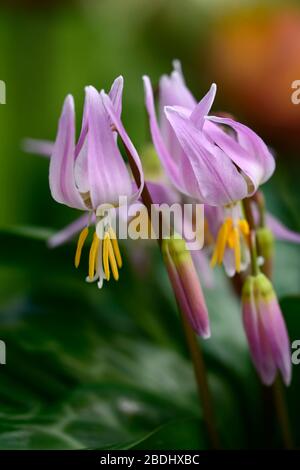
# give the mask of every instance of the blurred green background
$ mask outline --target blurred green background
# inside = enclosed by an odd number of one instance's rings
[[[266,2],[219,0],[98,0],[45,2],[19,1],[0,2],[0,79],[7,83],[7,103],[0,106],[0,222],[1,226],[0,277],[0,338],[7,344],[7,364],[0,367],[0,449],[49,448],[110,448],[179,449],[204,448],[208,446],[188,355],[167,278],[155,246],[129,243],[123,246],[126,262],[118,284],[110,283],[101,291],[84,283],[85,267],[78,273],[73,268],[74,244],[50,251],[44,242],[49,234],[73,220],[77,213],[52,201],[48,185],[48,165],[47,160],[23,153],[20,143],[24,137],[54,139],[63,99],[68,92],[75,96],[78,130],[80,125],[85,85],[108,89],[116,75],[124,74],[123,122],[141,154],[149,138],[141,78],[145,72],[156,82],[161,74],[170,72],[173,58],[181,59],[186,81],[198,99],[214,80],[219,86],[214,111],[225,110],[253,127],[276,152],[277,173],[265,187],[268,205],[290,228],[300,231],[299,202],[299,137],[300,107],[291,103],[291,83],[300,77],[300,9],[297,2]],[[212,339],[203,345],[211,382],[223,446],[229,448],[280,447],[282,443],[274,415],[263,400],[264,394],[251,364],[241,323],[239,302],[221,272],[216,272],[214,290],[205,290],[212,323]],[[292,340],[300,338],[300,248],[278,242],[275,263],[275,286],[280,297]],[[300,445],[299,412],[300,370],[295,365],[293,382],[287,396],[296,444]]]

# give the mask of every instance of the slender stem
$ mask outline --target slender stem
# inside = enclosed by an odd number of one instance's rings
[[[255,230],[255,223],[252,211],[250,199],[247,198],[243,200],[243,206],[246,218],[248,222],[250,228],[249,245],[250,250],[251,262],[252,273],[253,275],[257,275],[259,273],[259,269],[257,259],[256,235]]]
[[[250,198],[246,198],[242,200],[243,206],[243,207],[245,214],[245,216],[248,222],[250,229],[251,230],[255,230],[256,226],[252,210],[251,205],[251,200]]]
[[[211,445],[212,449],[220,449],[220,443],[215,421],[212,398],[209,386],[207,374],[204,360],[201,348],[195,334],[183,313],[182,315],[182,320],[189,350],[192,360],[197,384],[198,392],[203,409],[203,415],[206,426],[207,432]]]
[[[265,199],[263,194],[261,191],[257,191],[252,197],[253,200],[257,205],[259,213],[259,225],[260,227],[264,227],[266,224],[266,214]]]
[[[293,439],[290,424],[289,416],[283,388],[281,380],[278,376],[276,380],[272,386],[272,390],[274,399],[274,404],[278,423],[281,430],[281,433],[284,446],[285,449],[293,449]]]
[[[209,386],[205,364],[200,346],[198,342],[195,334],[178,305],[179,311],[183,322],[185,337],[192,361],[193,365],[200,405],[203,409],[204,423],[205,421],[208,436],[212,448],[216,449],[220,448],[219,439],[215,422],[215,418],[213,410],[213,405],[212,398]],[[145,183],[141,195],[142,200],[147,210],[150,222],[151,222],[151,214],[153,203],[150,193],[146,184]],[[124,145],[125,149],[133,176],[137,185],[140,186],[140,173],[132,157],[128,148]],[[161,236],[161,217],[160,222],[159,233],[157,239],[160,250],[161,250],[162,241]]]

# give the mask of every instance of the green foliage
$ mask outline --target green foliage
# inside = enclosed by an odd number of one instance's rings
[[[202,412],[198,404],[193,374],[166,276],[154,247],[148,247],[152,265],[143,278],[134,273],[127,258],[119,283],[108,283],[100,292],[96,286],[83,283],[84,269],[78,272],[72,267],[73,245],[53,250],[47,248],[45,241],[48,231],[26,229],[2,232],[0,238],[2,248],[0,273],[11,271],[19,279],[18,292],[11,296],[3,293],[0,338],[6,342],[8,364],[1,366],[0,396],[1,404],[0,448],[31,448],[35,449],[56,448],[160,448],[204,448],[208,445],[202,418]],[[259,406],[259,389],[248,359],[247,350],[241,329],[237,302],[224,282],[220,287],[220,298],[208,292],[208,302],[212,318],[213,339],[203,345],[209,369],[209,377],[213,392],[220,431],[225,447],[246,446],[255,436],[256,418],[247,410],[247,406]],[[226,303],[220,301],[223,295],[228,297]]]

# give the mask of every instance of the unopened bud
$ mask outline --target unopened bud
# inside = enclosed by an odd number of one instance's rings
[[[162,251],[164,259],[177,302],[184,315],[185,315],[195,332],[204,338],[210,337],[210,331],[208,313],[200,283],[191,255],[186,246],[185,241],[181,238],[175,236],[170,239],[164,239],[162,243]]]
[[[255,366],[264,384],[269,385],[273,383],[275,379],[278,369],[281,373],[284,381],[287,386],[290,382],[291,378],[291,367],[290,344],[286,327],[278,301],[275,292],[271,283],[264,274],[261,273],[255,276],[248,276],[243,287],[242,296],[243,319],[245,331],[247,336],[251,355]]]

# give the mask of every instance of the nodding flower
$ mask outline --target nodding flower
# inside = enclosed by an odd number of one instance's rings
[[[230,257],[234,259],[234,271],[240,272],[243,265],[242,255],[249,229],[239,207],[240,201],[254,194],[260,185],[269,179],[275,168],[274,158],[261,138],[248,127],[230,118],[209,115],[216,93],[216,85],[212,84],[210,89],[198,104],[186,86],[179,62],[174,62],[174,70],[170,76],[162,76],[159,85],[159,123],[156,116],[153,92],[150,80],[147,76],[144,77],[145,99],[149,117],[152,139],[159,157],[171,182],[178,190],[204,204],[223,208],[223,220],[217,236],[217,245],[212,257],[212,265],[223,262],[225,254],[231,252]]]
[[[248,276],[243,287],[242,297],[243,321],[253,362],[263,383],[267,385],[273,384],[278,370],[280,371],[286,385],[289,385],[291,378],[291,366],[290,343],[286,327],[278,301],[272,285],[265,275],[261,273],[255,276]]]
[[[79,266],[83,246],[90,231],[94,231],[89,256],[89,265],[87,281],[98,281],[98,288],[102,287],[104,279],[109,280],[112,274],[115,280],[118,280],[122,261],[112,218],[118,208],[120,197],[129,204],[135,202],[140,196],[144,183],[144,177],[139,156],[124,128],[120,119],[122,104],[123,78],[119,76],[114,82],[109,93],[99,92],[92,86],[85,87],[85,100],[81,132],[77,143],[75,143],[75,114],[73,97],[69,94],[65,100],[59,122],[55,143],[52,147],[49,142],[36,144],[35,151],[39,148],[42,154],[47,154],[51,150],[50,161],[49,180],[52,197],[58,202],[73,208],[86,212],[86,214],[50,240],[52,246],[60,244],[76,233],[80,231],[75,257],[75,267]],[[118,147],[117,140],[118,134],[132,156],[140,175],[140,187],[132,184],[131,176]],[[95,225],[95,230],[91,229],[91,225]]]

